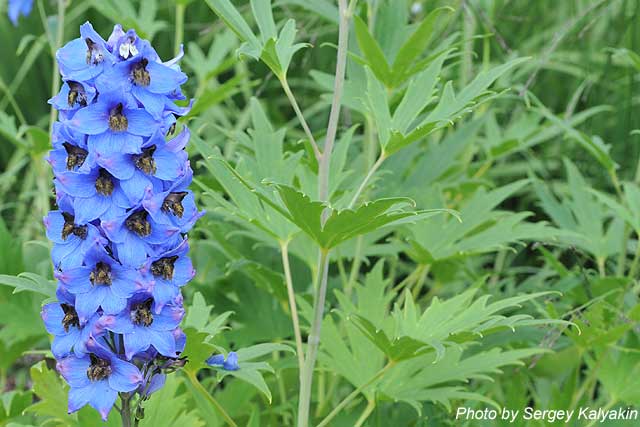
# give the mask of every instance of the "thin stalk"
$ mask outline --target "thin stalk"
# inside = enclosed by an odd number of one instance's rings
[[[288,241],[281,241],[280,246],[287,290],[292,319],[296,345],[296,350],[298,358],[298,367],[300,372],[302,371],[304,364],[304,355],[300,325],[295,295],[290,267],[288,251]]]
[[[371,414],[375,408],[376,404],[375,399],[371,399],[373,400],[369,400],[367,405],[358,419],[354,425],[354,427],[361,427]]]
[[[601,409],[605,413],[610,409],[617,403],[617,399],[613,398]],[[600,420],[596,419],[594,419],[589,423],[584,427],[593,427]]]
[[[318,161],[322,158],[322,154],[320,151],[316,141],[303,114],[291,89],[285,76],[280,81],[284,91],[291,104],[298,119],[305,133],[311,144],[317,161]]]
[[[349,30],[349,22],[357,0],[351,0],[347,8],[347,0],[338,0],[338,6],[340,13],[337,58],[333,96],[323,151],[319,157],[318,174],[318,195],[320,200],[329,201],[330,160],[338,126],[346,70]],[[318,259],[318,283],[316,295],[314,301],[314,312],[306,353],[304,368],[301,374],[298,413],[298,427],[307,427],[309,423],[309,415],[313,375],[319,344],[327,288],[329,260],[329,251],[321,248]],[[322,213],[322,224],[326,221],[328,214],[328,208]]]
[[[174,50],[176,55],[178,55],[180,51],[181,45],[183,44],[184,34],[185,8],[187,7],[182,3],[177,1],[175,12],[175,37],[174,35],[175,42],[175,46]]]
[[[349,209],[353,208],[358,199],[368,183],[374,174],[382,164],[386,158],[383,151],[380,155],[376,161],[370,169],[358,188],[348,206]]]
[[[391,368],[395,365],[395,362],[390,361],[372,377],[368,381],[357,388],[338,404],[316,427],[323,427],[327,425],[338,413],[352,401],[365,389],[374,383],[379,379]]]
[[[199,390],[216,409],[220,414],[229,426],[238,427],[237,425],[224,409],[222,405],[204,388],[197,378],[194,373],[189,371],[185,371],[187,377],[193,386]]]
[[[120,411],[122,423],[122,427],[131,427],[131,423],[132,415],[131,417],[130,397],[128,393],[122,393],[120,396],[122,401],[122,405]]]
[[[350,296],[357,280],[360,269],[363,246],[363,236],[361,235],[356,238],[356,247],[348,281],[345,290],[346,295]]]
[[[313,375],[320,339],[321,327],[326,296],[328,268],[328,251],[324,250],[320,253],[319,265],[323,267],[318,272],[318,282],[317,291],[314,300],[314,315],[307,344],[307,351],[302,372],[300,376],[300,387],[298,413],[298,427],[307,427],[309,424],[309,411],[311,400],[311,394]]]

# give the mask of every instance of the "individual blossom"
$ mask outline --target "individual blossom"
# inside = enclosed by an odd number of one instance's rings
[[[8,15],[10,19],[14,26],[17,26],[19,16],[21,15],[26,17],[30,14],[33,7],[33,0],[8,0]]]
[[[123,360],[117,355],[91,338],[87,344],[88,353],[80,357],[72,355],[58,361],[56,368],[70,385],[68,409],[69,413],[75,412],[88,404],[98,411],[105,422],[120,392],[130,392],[137,389],[142,382],[143,377],[140,371],[135,365]]]
[[[54,244],[52,251],[52,258],[54,266],[58,268],[64,268],[81,265],[84,255],[89,249],[97,244],[103,245],[107,243],[106,239],[103,237],[95,225],[85,222],[76,221],[75,216],[72,209],[65,210],[51,211],[44,219],[44,223],[47,236]]]
[[[86,322],[88,318],[100,308],[107,314],[118,314],[126,307],[128,298],[138,291],[147,289],[146,285],[142,280],[141,274],[135,269],[123,266],[106,252],[99,244],[85,253],[84,265],[69,269],[65,269],[56,272],[55,276],[70,294],[75,295],[75,309],[81,323]]]
[[[87,352],[86,348],[86,344],[90,337],[99,337],[104,331],[103,325],[100,321],[100,316],[96,313],[82,326],[79,317],[72,302],[69,300],[46,304],[42,309],[41,316],[48,332],[54,336],[51,348],[53,355],[57,358],[61,358],[73,353],[78,357],[82,357]]]
[[[135,354],[147,350],[151,345],[160,354],[167,357],[176,357],[176,339],[173,334],[184,316],[184,310],[181,305],[181,298],[177,305],[166,305],[159,311],[154,309],[154,301],[152,296],[143,294],[131,299],[126,309],[120,314],[114,317],[112,322],[106,323],[105,328],[113,332],[124,335],[124,351],[127,359],[133,358]]]
[[[229,352],[226,358],[223,354],[218,354],[210,357],[205,361],[208,365],[213,367],[220,368],[227,371],[234,371],[240,369],[238,362],[238,357],[236,352]]]
[[[148,258],[146,263],[140,271],[146,276],[148,281],[153,281],[153,285],[151,293],[154,299],[155,305],[155,310],[159,312],[165,305],[171,303],[180,293],[180,288],[188,283],[195,275],[191,260],[188,256],[189,248],[188,242],[185,238],[178,246],[152,257]]]
[[[139,268],[148,258],[164,248],[174,246],[180,242],[179,229],[170,225],[157,223],[143,207],[136,206],[121,216],[110,219],[105,219],[100,226],[112,244],[113,250],[123,264]]]

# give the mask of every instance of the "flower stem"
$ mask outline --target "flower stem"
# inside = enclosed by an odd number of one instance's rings
[[[281,240],[280,244],[283,266],[288,295],[289,303],[292,319],[296,345],[296,349],[298,357],[299,371],[302,371],[304,364],[304,356],[301,333],[300,329],[298,312],[295,297],[295,291],[293,287],[292,277],[290,268],[288,252],[288,242],[282,242]]]
[[[312,133],[308,124],[305,119],[303,114],[291,89],[285,76],[279,79],[286,95],[289,100],[304,131],[312,146],[316,160],[320,161],[322,154]]]
[[[122,427],[131,427],[131,423],[132,415],[131,417],[130,396],[128,393],[120,393],[122,404],[120,411],[122,422]]]
[[[227,424],[233,427],[238,427],[237,425],[224,409],[222,405],[204,388],[197,378],[194,373],[189,371],[185,371],[187,377],[193,386],[213,405],[223,418]]]
[[[358,188],[348,206],[349,209],[353,208],[357,200],[372,177],[377,170],[382,164],[386,158],[383,151],[380,155],[376,161],[369,170],[367,174]]]
[[[182,3],[177,1],[175,12],[175,42],[175,55],[179,54],[182,43],[183,45],[184,31],[185,9],[187,7]]]
[[[329,200],[330,161],[339,119],[346,68],[349,31],[349,22],[357,0],[352,0],[347,8],[347,0],[337,0],[340,14],[337,59],[333,97],[325,142],[318,166],[318,195],[320,200],[325,201]],[[321,248],[318,260],[318,283],[316,295],[314,301],[314,313],[307,348],[304,367],[300,376],[300,389],[298,407],[298,427],[307,427],[309,423],[309,415],[313,375],[319,344],[327,288],[329,260],[329,251]],[[324,225],[329,212],[325,208],[321,220]]]
[[[358,387],[337,405],[316,427],[323,427],[327,425],[338,413],[352,401],[365,389],[374,383],[379,379],[391,368],[395,365],[395,361],[390,361],[381,369],[365,383]]]

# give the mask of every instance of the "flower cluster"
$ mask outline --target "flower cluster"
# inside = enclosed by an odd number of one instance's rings
[[[52,257],[58,288],[58,301],[44,306],[42,316],[48,331],[53,335],[52,352],[58,361],[57,368],[70,385],[69,413],[89,404],[106,419],[119,394],[122,399],[130,399],[136,391],[145,397],[163,384],[164,374],[184,363],[178,358],[185,346],[185,337],[179,326],[184,313],[180,288],[189,282],[195,273],[188,255],[187,233],[202,214],[196,208],[193,195],[189,190],[192,174],[185,147],[190,135],[186,126],[176,133],[176,119],[188,112],[190,106],[180,107],[175,102],[185,99],[179,87],[188,79],[176,63],[181,57],[163,63],[149,42],[117,25],[106,41],[87,22],[80,27],[81,36],[61,48],[56,55],[64,83],[60,93],[49,101],[59,112],[59,121],[54,124],[49,162],[53,169],[58,210],[51,211],[44,219],[48,238],[53,242]]]

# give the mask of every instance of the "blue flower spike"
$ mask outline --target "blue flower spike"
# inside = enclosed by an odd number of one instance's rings
[[[181,288],[196,275],[189,256],[187,234],[204,212],[197,210],[193,194],[189,189],[193,175],[185,149],[190,133],[186,126],[174,133],[177,118],[188,113],[191,106],[176,105],[175,101],[186,100],[179,87],[188,79],[176,63],[182,55],[164,63],[149,42],[117,24],[106,41],[88,22],[80,27],[80,37],[63,46],[56,55],[63,81],[60,92],[48,102],[59,111],[59,120],[53,125],[52,148],[47,159],[53,169],[57,208],[43,218],[47,236],[53,243],[51,256],[58,285],[57,300],[42,307],[42,319],[52,338],[52,352],[57,361],[57,369],[69,384],[69,414],[89,404],[106,420],[117,399],[130,399],[137,393],[146,397],[163,386],[167,374],[183,366],[186,360],[180,356],[185,346],[185,336],[179,326],[184,314]],[[31,2],[9,0],[12,21],[30,10]],[[238,367],[230,354],[225,366]]]

